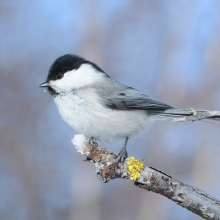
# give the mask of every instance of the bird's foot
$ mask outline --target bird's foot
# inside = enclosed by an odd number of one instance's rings
[[[128,156],[126,148],[122,147],[117,157],[117,158],[118,163],[124,163],[125,160]]]
[[[117,158],[118,163],[124,163],[125,159],[129,156],[128,155],[126,148],[127,143],[128,139],[126,136],[125,142],[118,155]]]
[[[89,144],[93,147],[99,146],[98,145],[98,144],[95,138],[91,137],[89,140]]]

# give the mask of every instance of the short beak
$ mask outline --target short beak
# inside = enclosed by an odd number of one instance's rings
[[[49,85],[50,84],[46,82],[41,84],[40,83],[40,87],[48,87]]]

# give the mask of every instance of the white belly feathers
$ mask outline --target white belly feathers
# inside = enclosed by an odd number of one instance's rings
[[[147,123],[149,123],[147,114],[143,111],[126,111],[114,110],[107,108],[101,104],[95,91],[91,89],[87,89],[76,93],[72,92],[65,95],[55,97],[54,100],[63,119],[72,127],[78,132],[83,134],[89,138],[92,137],[104,143],[113,143],[121,140],[127,137],[131,137],[138,134],[146,129]]]

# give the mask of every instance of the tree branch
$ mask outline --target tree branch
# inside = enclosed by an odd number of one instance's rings
[[[150,167],[145,167],[140,173],[140,177],[134,181],[134,185],[140,188],[160,194],[172,200],[181,206],[206,219],[220,219],[220,202],[206,193],[202,191],[197,188],[187,185],[181,182],[174,179],[173,178],[157,169]],[[75,135],[72,141],[76,148],[78,152],[79,152],[86,156],[86,160],[95,164],[97,177],[103,182],[105,183],[116,178],[122,178],[131,179],[131,175],[129,173],[129,166],[127,162],[131,159],[127,158],[124,163],[118,163],[116,154],[106,149],[99,146],[91,146],[88,142],[83,135]]]
[[[196,121],[205,119],[210,120],[208,119],[213,120],[220,120],[220,111],[216,111],[200,110],[194,110],[192,107],[191,109],[190,107],[189,112],[193,113],[192,115],[179,117],[173,119],[172,122],[177,122],[192,121]],[[186,111],[188,110],[184,110],[182,111]]]

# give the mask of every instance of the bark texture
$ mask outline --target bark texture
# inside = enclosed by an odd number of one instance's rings
[[[211,196],[197,188],[187,185],[181,182],[174,179],[170,176],[164,173],[159,170],[152,167],[144,167],[140,174],[140,177],[134,181],[134,185],[142,189],[153,192],[158,193],[172,200],[177,204],[206,219],[211,219],[215,220],[220,219],[220,201]],[[124,163],[118,163],[117,158],[117,154],[110,151],[97,145],[91,146],[88,142],[83,135],[75,135],[72,141],[78,151],[79,152],[86,156],[86,161],[94,163],[96,168],[96,172],[98,179],[105,183],[116,178],[124,178],[129,179],[128,169],[128,164],[129,158],[126,159]]]

